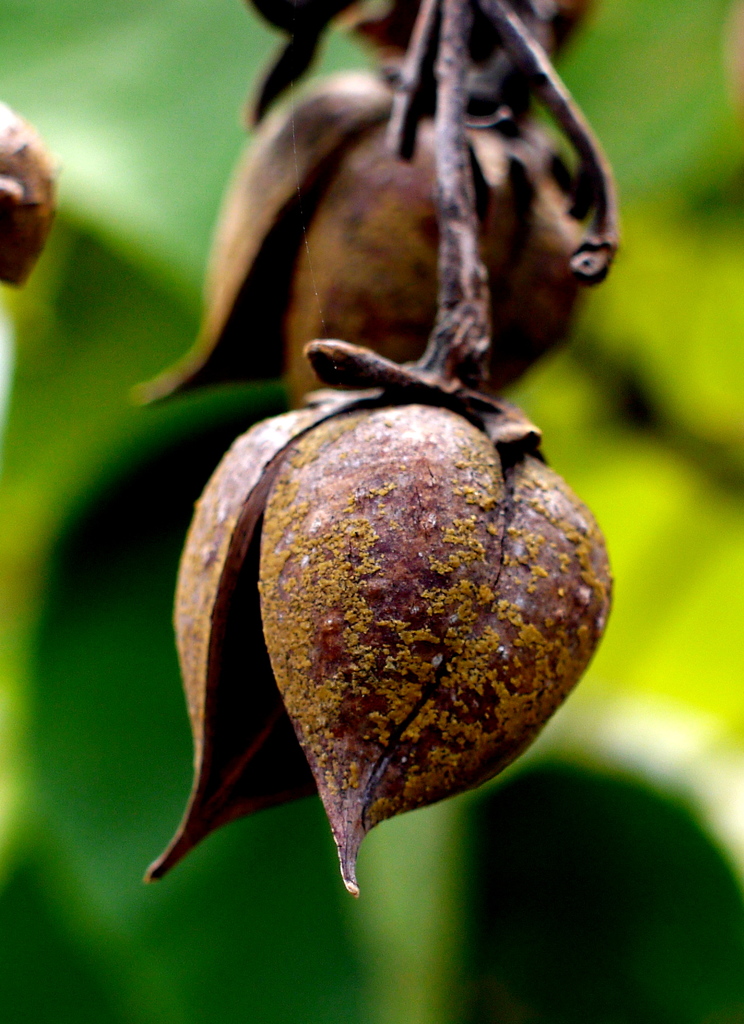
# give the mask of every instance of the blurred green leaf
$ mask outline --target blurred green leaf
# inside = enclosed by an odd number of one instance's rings
[[[701,467],[689,461],[646,431],[614,425],[594,404],[568,409],[577,392],[558,384],[579,371],[566,365],[553,381],[543,380],[543,388],[525,389],[529,412],[545,428],[549,460],[593,511],[606,536],[615,580],[612,612],[605,635],[587,676],[570,701],[579,702],[621,689],[671,698],[701,711],[718,715],[730,730],[739,731],[744,723],[744,700],[740,683],[744,669],[744,649],[737,624],[742,612],[739,580],[744,538],[741,498],[721,491]]]
[[[472,824],[476,839],[469,873],[472,922],[469,951],[471,1007],[466,1019],[474,1024],[574,1024],[577,1020],[623,1024],[738,1024],[744,1017],[744,905],[730,867],[687,807],[628,778],[555,763],[527,770],[475,805]]]
[[[309,1024],[366,1024],[370,1016],[363,1003],[362,967],[349,925],[348,896],[339,883],[337,857],[320,801],[309,798],[237,823],[214,836],[154,892],[138,923],[137,943],[187,1006],[186,1020],[198,1024],[212,1024],[216,1016],[227,1024],[242,1024],[252,1018],[268,1024],[294,1024],[300,1020]]]
[[[358,944],[364,956],[371,1018],[377,1024],[393,1024],[399,1020],[411,1024],[455,1024],[460,1021],[462,960],[465,925],[463,918],[463,851],[467,842],[467,798],[449,800],[380,824],[364,840],[358,865],[362,897],[352,908]]]
[[[0,9],[0,96],[34,122],[62,163],[61,187],[64,202],[124,244],[139,261],[146,255],[177,279],[197,287],[218,203],[243,140],[242,108],[258,71],[266,65],[278,39],[242,0],[147,0],[77,0],[61,3],[56,0],[11,0]],[[363,61],[346,40],[334,39],[324,66],[330,68]]]
[[[684,206],[649,204],[633,206],[624,216],[625,246],[611,277],[592,297],[581,329],[599,345],[599,351],[634,368],[647,384],[654,401],[675,421],[718,443],[744,445],[744,418],[741,397],[744,392],[744,353],[741,342],[744,331],[744,203],[726,205],[720,219],[693,217]]]
[[[102,897],[115,898],[122,872],[137,879],[176,825],[190,787],[191,753],[171,624],[171,610],[178,560],[193,504],[229,443],[257,417],[281,410],[281,392],[253,389],[253,403],[231,408],[222,401],[186,400],[150,414],[150,430],[120,456],[120,472],[97,489],[86,488],[86,499],[63,534],[51,564],[33,671],[39,685],[35,726],[40,774],[36,781],[48,807],[76,848],[95,851],[96,863],[106,876],[97,879]],[[152,429],[155,418],[161,419],[159,445]]]
[[[164,360],[181,351],[195,332],[195,309],[161,281],[118,257],[93,234],[60,220],[55,227],[51,244],[26,291],[12,294],[17,343],[16,371],[6,434],[6,451],[2,487],[3,545],[41,542],[55,529],[74,495],[82,489],[117,446],[148,414],[133,406],[129,392],[133,385],[161,367]]]
[[[691,202],[635,204],[626,215],[626,247],[606,284],[591,295],[572,349],[534,372],[516,393],[543,428],[547,456],[594,511],[605,532],[616,577],[614,606],[606,636],[578,697],[593,697],[597,688],[623,688],[669,698],[718,716],[735,732],[744,722],[740,683],[744,654],[737,625],[742,609],[737,582],[741,559],[744,482],[744,357],[740,339],[744,330],[744,220],[737,190],[719,195],[703,212]]]
[[[148,422],[155,426],[153,412],[134,408],[127,393],[133,383],[160,367],[164,358],[182,350],[197,321],[184,298],[152,274],[148,275],[114,254],[92,233],[58,219],[50,244],[26,290],[6,292],[14,316],[16,349],[14,388],[8,413],[0,494],[0,698],[2,735],[0,765],[0,794],[4,805],[18,793],[27,766],[20,735],[24,721],[24,687],[27,677],[30,629],[45,580],[44,559],[75,498],[102,472],[102,467],[130,442],[136,447],[144,442]],[[1,825],[8,824],[4,806]],[[0,849],[7,837],[0,833]]]
[[[106,982],[104,962],[91,943],[86,943],[74,929],[49,894],[48,866],[31,859],[18,865],[0,896],[0,941],[4,952],[0,960],[0,989],[3,1020],[8,1024],[52,1022],[56,1024],[123,1024],[126,1020]]]
[[[724,32],[731,0],[600,0],[587,28],[560,68],[611,158],[624,199],[662,193],[706,175],[725,173],[739,157],[741,151],[725,76],[724,57]]]

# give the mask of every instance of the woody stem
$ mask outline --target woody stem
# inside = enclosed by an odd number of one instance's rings
[[[400,72],[392,107],[387,135],[388,145],[395,154],[407,160],[411,157],[414,145],[418,116],[416,100],[422,83],[423,68],[429,49],[433,45],[439,11],[439,0],[422,0],[406,54]]]
[[[471,0],[442,0],[441,29],[435,71],[437,82],[437,103],[435,124],[437,185],[437,206],[439,230],[439,287],[437,319],[425,352],[417,365],[424,373],[447,382],[458,380],[476,385],[485,378],[485,365],[490,345],[490,301],[487,272],[479,254],[477,220],[471,158],[465,123],[467,101],[466,76],[469,63],[469,36],[473,15]]]

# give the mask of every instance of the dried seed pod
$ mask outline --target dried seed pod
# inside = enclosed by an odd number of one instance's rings
[[[0,280],[15,284],[22,284],[30,273],[44,245],[52,224],[55,208],[55,165],[37,132],[8,106],[0,102]]]
[[[540,432],[516,409],[503,402],[481,415],[485,433],[454,412],[432,406],[408,405],[378,408],[381,392],[325,393],[308,409],[263,422],[238,439],[223,459],[197,505],[179,571],[175,617],[178,647],[194,740],[196,778],[186,815],[172,843],[147,874],[158,879],[208,833],[235,818],[316,791],[321,793],[342,853],[344,877],[353,891],[355,854],[365,830],[383,818],[474,785],[503,768],[526,745],[580,676],[601,634],[609,602],[610,581],[601,537],[589,512],[533,452]],[[260,545],[262,597],[257,599]]]
[[[578,681],[602,633],[609,608],[610,578],[603,540],[590,512],[540,459],[527,453],[506,461],[486,434],[460,415],[445,409],[414,404],[345,414],[328,420],[291,443],[274,482],[264,514],[260,570],[263,627],[277,685],[311,768],[335,835],[347,889],[357,893],[354,862],[365,832],[380,820],[477,785],[501,770],[521,752]]]
[[[436,1],[422,5],[395,99],[385,147],[410,156],[411,126],[420,120],[419,88],[431,47],[435,51],[436,143],[429,142],[429,161],[436,164],[440,278],[435,324],[420,360],[402,365],[370,347],[326,338],[302,346],[320,380],[353,391],[315,396],[316,408],[257,427],[233,447],[204,494],[184,552],[177,603],[178,638],[195,739],[197,777],[190,806],[177,838],[149,875],[158,877],[206,832],[232,817],[305,792],[308,776],[295,755],[302,750],[331,822],[347,888],[356,894],[355,864],[361,838],[378,821],[478,784],[501,770],[528,744],[579,678],[601,636],[609,607],[610,579],[603,541],[590,513],[535,453],[540,433],[517,411],[480,390],[492,341],[488,273],[479,253],[491,240],[478,237],[478,193],[484,222],[494,191],[482,165],[497,157],[468,136],[467,122],[474,16],[470,0],[442,0],[439,32],[435,42]],[[511,0],[480,0],[512,69],[533,84],[578,149],[594,215],[585,237],[568,264],[580,279],[601,280],[617,247],[617,226],[612,177],[600,147]],[[338,239],[344,274],[357,259],[359,279],[370,274],[369,239],[407,238],[413,201],[381,205],[376,188],[366,210],[363,176],[357,167],[328,222],[343,224],[349,201],[354,212]],[[515,262],[519,236],[538,189],[527,173],[529,162],[512,154],[507,162],[511,195],[496,222],[500,232],[495,249],[506,278]],[[312,130],[308,172],[334,157],[334,176],[318,176],[317,207],[321,207],[347,152]],[[399,165],[385,169],[376,119],[346,147],[355,152],[363,135],[371,139],[371,181],[394,182]],[[192,367],[191,381],[230,359],[223,332]],[[265,648],[258,644],[255,582],[258,524],[262,517],[258,586]],[[508,137],[529,153],[529,136],[512,117]],[[246,644],[250,646],[253,680],[239,679]],[[370,309],[384,320],[383,292],[376,283]],[[267,175],[275,198],[286,193],[286,177]],[[291,119],[283,139],[296,156],[297,130]],[[414,185],[426,193],[426,171],[413,162]],[[340,104],[336,131],[355,107]],[[353,323],[348,333],[364,342],[364,327]],[[228,296],[222,307],[232,321],[236,308]],[[426,131],[421,130],[417,148],[426,155]],[[413,275],[419,288],[423,256]],[[289,742],[289,723],[300,746]],[[251,702],[257,713],[246,725]]]
[[[416,152],[411,162],[398,161],[386,150],[384,126],[369,129],[344,151],[308,226],[305,245],[298,250],[284,322],[285,366],[290,392],[295,399],[319,384],[303,354],[304,343],[316,337],[350,338],[399,363],[420,358],[436,315],[438,234],[434,206],[434,132],[431,120],[419,126]],[[507,140],[495,132],[473,132],[471,142],[485,183],[480,236],[482,256],[489,273],[493,332],[488,385],[496,391],[504,387],[567,335],[580,286],[570,269],[570,259],[581,238],[581,225],[566,213],[566,198],[550,173],[551,154],[540,132],[525,133],[518,139]]]
[[[212,260],[202,332],[195,348],[183,362],[143,389],[145,397],[156,398],[178,389],[231,380],[288,374],[293,405],[318,383],[302,355],[304,344],[317,337],[347,337],[401,362],[420,357],[436,314],[438,233],[435,209],[434,141],[431,121],[422,122],[413,161],[399,161],[385,146],[385,126],[391,107],[390,89],[372,75],[340,75],[321,84],[291,111],[281,111],[265,121],[236,177],[223,211]],[[513,139],[491,130],[472,131],[471,142],[480,172],[481,249],[491,280],[494,332],[490,385],[497,390],[521,374],[534,360],[566,336],[580,286],[570,269],[570,260],[581,239],[581,225],[568,213],[569,199],[553,175],[555,156],[542,129],[525,124]]]

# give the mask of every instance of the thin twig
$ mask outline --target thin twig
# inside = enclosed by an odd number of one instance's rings
[[[583,171],[592,188],[595,214],[584,241],[570,262],[574,273],[588,283],[596,283],[605,277],[618,245],[618,223],[613,175],[609,164],[587,121],[557,74],[545,52],[505,0],[479,0],[480,6],[499,32],[504,46],[518,68],[526,77],[531,87],[554,116],[572,142],[580,157]]]
[[[438,188],[437,203],[439,231],[439,288],[437,321],[424,354],[417,365],[422,371],[447,381],[458,378],[469,383],[478,383],[485,378],[485,362],[490,344],[490,321],[488,277],[479,252],[475,195],[465,118],[467,103],[466,79],[469,62],[469,36],[473,15],[471,0],[443,0],[442,20],[435,72],[438,85],[435,130],[436,163]]]
[[[404,158],[411,155],[412,148],[410,141],[415,135],[415,100],[420,90],[424,63],[431,48],[438,16],[440,0],[422,0],[416,19],[406,54],[399,73],[387,134],[387,142],[392,152]]]

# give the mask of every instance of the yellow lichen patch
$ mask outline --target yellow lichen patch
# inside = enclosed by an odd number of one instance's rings
[[[475,537],[477,522],[475,515],[464,519],[454,519],[452,525],[443,529],[443,542],[465,548],[469,562],[478,559],[483,560],[485,555],[485,548],[482,542]]]
[[[474,435],[470,429],[459,429],[454,432],[458,447],[458,455],[454,461],[454,468],[460,472],[452,480],[452,493],[463,498],[467,505],[477,505],[485,512],[491,512],[504,498],[503,482],[496,487],[493,480],[501,478],[500,460],[494,447],[476,443]]]
[[[521,549],[519,554],[512,556],[515,560],[515,564],[522,564],[526,565],[538,558],[542,547],[545,543],[545,538],[542,534],[538,534],[515,526],[511,526],[506,530],[507,534],[512,541],[518,543]]]
[[[354,429],[363,414],[359,413],[351,413],[344,415],[338,416],[324,422],[321,429],[312,430],[303,436],[300,443],[296,443],[288,454],[288,461],[294,469],[298,470],[316,461],[320,455],[322,450],[330,448],[340,437]]]
[[[574,553],[581,566],[581,579],[593,589],[599,600],[604,601],[608,595],[607,583],[598,575],[591,556],[597,551],[604,551],[604,539],[591,513],[580,502],[561,479],[536,460],[527,460],[527,464],[519,482],[519,489],[542,490],[545,495],[551,490],[558,491],[577,517],[585,522],[581,529],[576,522],[571,522],[566,516],[558,515],[550,509],[548,500],[535,495],[528,498],[527,503],[559,531],[574,545]],[[570,557],[564,553],[559,556],[562,571],[569,572]]]
[[[409,623],[399,620],[390,620],[382,619],[377,623],[383,627],[388,627],[396,631],[403,644],[410,645],[419,641],[424,641],[436,644],[440,643],[440,639],[428,628],[418,629],[411,629]]]
[[[442,531],[442,539],[445,544],[456,546],[458,550],[449,555],[445,562],[430,555],[429,564],[433,570],[442,574],[448,574],[464,565],[479,560],[484,562],[486,549],[484,543],[476,536],[477,520],[474,515],[463,519],[455,519],[450,526],[444,527]]]
[[[532,579],[526,588],[528,594],[534,594],[537,589],[537,579],[545,579],[549,578],[549,573],[542,565],[535,564],[530,566],[530,570]]]
[[[378,488],[372,488],[368,491],[369,497],[377,497],[381,498],[386,496],[394,490],[396,486],[395,482],[390,482]]]
[[[347,776],[347,785],[352,788],[358,788],[360,781],[360,772],[358,763],[356,761],[352,761],[349,766]]]
[[[380,565],[371,554],[379,537],[366,517],[355,516],[321,523],[308,533],[301,528],[312,515],[308,501],[296,501],[297,483],[291,470],[278,477],[265,518],[262,545],[262,610],[265,634],[278,637],[283,656],[274,660],[274,670],[288,710],[297,716],[305,729],[316,737],[329,736],[327,725],[334,722],[346,692],[347,681],[343,673],[330,673],[313,686],[308,678],[317,622],[333,642],[338,636],[353,655],[354,671],[363,677],[377,657],[360,639],[373,620],[373,613],[360,589],[361,582],[379,571]],[[297,444],[288,461],[288,470],[308,466],[318,458],[324,442],[310,434]],[[295,573],[281,578],[290,559]],[[335,423],[330,435],[333,440],[343,433]]]
[[[523,619],[520,611],[518,607],[507,600],[502,598],[497,602],[496,607],[497,615],[500,620],[508,620],[513,625],[520,627],[523,625]]]
[[[495,507],[498,500],[497,496],[474,487],[471,485],[461,485],[463,486],[453,488],[453,494],[464,497],[466,504],[477,505],[484,511],[489,511]]]

